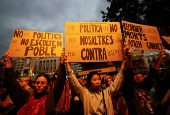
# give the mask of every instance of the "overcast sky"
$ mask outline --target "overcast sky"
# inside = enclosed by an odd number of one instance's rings
[[[0,57],[4,56],[3,55],[8,49],[10,45],[14,31],[15,29],[26,30],[38,31],[51,32],[61,33],[65,34],[65,22],[86,22],[97,21],[101,22],[102,20],[102,15],[99,11],[106,11],[106,8],[110,6],[109,2],[105,0],[0,0]],[[64,46],[65,48],[65,43]]]

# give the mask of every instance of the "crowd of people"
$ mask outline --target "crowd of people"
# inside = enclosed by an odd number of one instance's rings
[[[37,76],[34,84],[32,84],[32,79],[29,77],[23,77],[19,80],[15,71],[13,70],[11,57],[10,56],[10,52],[6,52],[3,57],[6,65],[5,70],[5,85],[7,90],[2,94],[6,96],[1,96],[0,107],[1,109],[6,108],[12,105],[14,107],[10,110],[13,112],[8,111],[8,112],[4,109],[0,111],[0,115],[2,114],[33,115],[95,115],[170,115],[170,78],[170,71],[163,74],[158,74],[158,71],[163,59],[166,55],[166,51],[164,49],[149,72],[138,72],[134,70],[131,57],[131,52],[129,47],[124,47],[124,52],[122,64],[120,70],[113,75],[113,76],[107,73],[105,77],[101,78],[100,74],[96,71],[92,71],[87,75],[87,79],[78,78],[73,72],[71,68],[64,51],[61,53],[59,69],[55,72],[52,78],[49,77],[49,75],[43,73]],[[68,77],[66,80],[66,74],[67,73]]]

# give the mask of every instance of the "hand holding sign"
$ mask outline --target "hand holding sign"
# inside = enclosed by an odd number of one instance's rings
[[[65,51],[63,50],[61,54],[60,60],[60,64],[62,64],[67,60],[67,56],[65,55]]]
[[[11,68],[12,66],[12,61],[9,54],[9,51],[8,51],[3,55],[3,60],[4,58],[5,62],[6,67],[4,68]]]
[[[10,59],[9,52],[8,50],[3,56],[3,58],[6,62],[7,61]]]
[[[130,55],[132,54],[131,49],[128,44],[124,44],[124,55],[128,56],[132,56]]]
[[[160,54],[160,57],[164,58],[164,56],[165,58],[167,53],[164,48]]]

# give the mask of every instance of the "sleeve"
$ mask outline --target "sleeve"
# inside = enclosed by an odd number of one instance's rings
[[[54,93],[56,104],[57,104],[62,94],[64,87],[66,77],[65,66],[64,64],[60,64],[58,71],[57,78],[56,78],[53,91],[54,91]]]
[[[79,82],[75,75],[71,72],[69,72],[68,76],[69,84],[71,88],[71,91],[72,89],[81,100],[82,98],[83,91],[86,89],[79,83]]]
[[[109,87],[105,89],[107,91],[105,92],[110,92],[112,99],[116,96],[122,86],[124,79],[124,69],[121,68],[114,81]]]
[[[6,68],[5,71],[5,81],[7,89],[12,100],[16,106],[20,109],[28,100],[31,94],[22,88],[18,82],[16,78],[16,74],[13,70],[13,68]]]

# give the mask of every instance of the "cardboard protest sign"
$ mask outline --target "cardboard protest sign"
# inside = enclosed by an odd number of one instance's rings
[[[122,54],[123,50],[122,47],[123,43],[121,31],[119,22],[114,22],[107,24],[104,22],[102,26],[102,22],[66,22],[65,33],[65,50],[67,57],[68,62],[92,62],[111,61],[121,61],[122,59]],[[87,29],[86,27],[86,31],[81,29],[82,24],[84,24],[83,27],[85,27],[84,25],[91,27],[101,27],[101,29],[102,30],[94,31],[87,31]],[[105,32],[102,28],[104,27],[109,28],[110,26],[109,24],[118,26],[117,27],[117,28],[118,29],[113,31],[109,29],[106,31]],[[76,27],[71,29],[69,27]]]
[[[170,44],[170,37],[162,36],[160,36],[168,42],[168,44]]]
[[[164,48],[163,47],[157,28],[153,26],[149,26],[145,25],[137,24],[125,21],[122,21],[123,32],[124,34],[126,43],[128,43],[131,48],[134,49],[145,50],[160,51]]]
[[[121,34],[120,23],[118,22],[66,22],[65,25],[65,32],[67,35],[70,34],[75,34],[73,35],[82,34],[80,35],[85,34]]]
[[[63,34],[61,33],[59,33],[45,32],[35,31],[21,30],[15,29],[13,37],[9,48],[10,56],[13,57],[52,57],[61,56],[61,53],[63,49]]]

